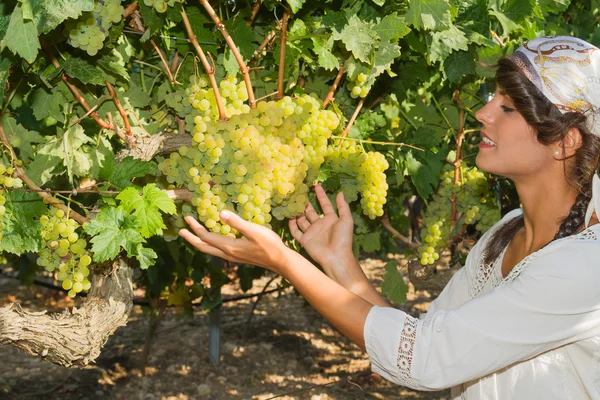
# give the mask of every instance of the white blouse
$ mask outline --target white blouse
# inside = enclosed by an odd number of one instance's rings
[[[365,343],[373,370],[392,382],[418,390],[438,390],[451,387],[452,399],[485,400],[578,399],[600,399],[600,224],[594,225],[575,235],[557,240],[523,259],[504,279],[501,273],[503,253],[491,264],[483,264],[484,249],[491,235],[503,223],[520,214],[522,210],[513,210],[482,237],[468,255],[465,266],[458,271],[421,319],[416,319],[397,309],[374,306],[368,314],[364,329]]]

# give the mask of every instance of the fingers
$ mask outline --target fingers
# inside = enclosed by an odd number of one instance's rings
[[[305,232],[309,228],[311,224],[310,223],[307,219],[304,214],[302,214],[297,217],[296,218],[297,224],[302,231]]]
[[[320,205],[323,212],[326,215],[333,213],[335,214],[335,211],[327,195],[321,185],[315,185],[315,192]]]
[[[319,214],[316,211],[310,202],[309,202],[306,207],[304,213],[309,222],[312,223],[319,220],[320,218]]]
[[[191,232],[186,229],[182,229],[177,233],[182,237],[200,251],[204,253],[223,258],[227,258],[225,254],[220,250],[210,245]]]
[[[351,221],[353,221],[351,210],[348,203],[345,200],[345,198],[343,192],[339,192],[336,197],[336,202],[340,219],[344,220],[348,219]]]
[[[299,228],[297,224],[297,219],[295,216],[294,218],[290,218],[288,223],[290,231],[290,232],[296,241],[300,242],[301,238],[303,235],[302,231]]]

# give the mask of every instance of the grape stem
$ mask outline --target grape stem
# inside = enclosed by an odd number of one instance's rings
[[[212,67],[210,66],[207,59],[205,54],[198,42],[196,37],[192,29],[187,15],[183,7],[181,13],[183,20],[188,36],[189,40],[192,44],[198,54],[209,77],[210,82],[214,92],[217,105],[219,113],[219,120],[226,120],[227,118],[225,113],[225,109],[214,74],[214,62]]]
[[[327,96],[324,101],[323,104],[322,108],[325,109],[328,104],[334,100],[334,95],[341,80],[345,69],[345,65],[341,64],[339,68],[338,74],[337,74],[333,84],[327,95]]]
[[[410,247],[414,249],[418,247],[418,244],[414,243],[405,236],[403,235],[394,228],[392,226],[389,220],[389,217],[384,213],[382,217],[380,219],[382,226],[392,234],[392,236],[401,241]]]
[[[91,117],[96,121],[99,126],[105,129],[113,130],[113,127],[103,120],[100,117],[97,113],[93,111],[79,91],[76,86],[72,84],[66,74],[64,72],[61,74],[61,78],[72,92],[76,100],[79,102],[86,112],[89,112]],[[59,69],[61,68],[60,64],[54,56],[50,50],[50,49],[43,45],[44,48],[47,53],[49,58],[51,62],[55,68]]]
[[[73,126],[80,123],[83,119],[87,118],[90,114],[100,107],[104,101],[110,99],[110,96],[106,95],[99,98],[98,97],[98,101],[95,106],[94,106],[82,116],[76,120],[72,122],[69,126]]]
[[[271,42],[276,36],[276,34],[275,30],[271,30],[268,34],[255,52],[252,59],[250,60],[248,64],[252,64],[256,62],[260,57],[263,51]]]
[[[454,186],[458,185],[460,182],[460,169],[462,153],[461,151],[462,145],[464,138],[465,133],[464,128],[465,111],[460,96],[460,89],[457,89],[454,94],[455,99],[459,108],[459,125],[457,133],[457,142],[456,157],[454,163]],[[451,198],[452,206],[452,213],[451,217],[452,225],[452,230],[454,230],[457,220],[457,196],[455,192]]]
[[[346,137],[355,121],[360,111],[361,110],[365,100],[365,98],[361,98],[348,124],[342,133],[341,137]]]
[[[175,78],[174,78],[170,68],[160,49],[156,44],[153,39],[150,39],[150,41],[153,46],[155,50],[158,54],[164,66],[164,68],[168,76],[171,83],[174,84],[179,84],[181,83],[177,82]]]
[[[284,95],[284,88],[285,66],[285,54],[286,46],[287,28],[288,24],[289,14],[287,10],[285,10],[282,22],[280,36],[280,55],[279,60],[278,83],[278,91],[275,99],[281,99]]]
[[[63,204],[56,198],[48,193],[45,192],[30,179],[22,168],[18,166],[16,162],[17,158],[15,153],[4,131],[2,124],[0,124],[0,138],[9,152],[15,172],[16,176],[22,180],[29,188],[38,191],[38,195],[47,203],[52,205],[57,208],[62,210],[66,213],[69,212],[69,208]],[[71,217],[81,224],[90,221],[80,214],[71,210]]]
[[[408,144],[405,143],[389,142],[374,141],[362,139],[339,136],[332,135],[331,138],[336,139],[344,140],[355,141],[362,143],[378,145],[383,145],[403,147],[409,147],[420,151],[424,151],[424,149]]]
[[[252,8],[251,15],[250,19],[246,22],[248,27],[252,26],[253,23],[256,18],[259,11],[261,7],[261,2],[258,2],[257,0],[257,2],[253,4]]]
[[[239,66],[241,73],[243,74],[248,94],[249,104],[251,108],[256,108],[256,103],[250,77],[248,70],[238,49],[233,40],[227,31],[224,24],[216,14],[208,0],[200,0],[201,5],[205,8],[209,15],[212,19],[223,36],[226,42],[233,54]]]
[[[123,18],[127,18],[128,17],[132,14],[138,9],[138,5],[137,1],[134,1],[133,3],[128,6],[127,7],[124,11],[123,16]]]
[[[256,102],[258,102],[265,99],[270,97],[272,96],[276,96],[279,92],[277,91],[272,93],[271,93],[261,97],[256,100]]]
[[[504,41],[500,38],[496,32],[492,30],[491,32],[490,32],[492,36],[497,42],[501,47],[504,47],[505,45]]]
[[[114,88],[110,82],[106,81],[106,85],[108,89],[114,103],[116,107],[124,122],[126,135],[125,143],[129,145],[131,144],[131,140],[132,134],[131,126],[129,122],[128,115],[127,111],[123,108],[114,89]],[[116,124],[115,127],[116,129]]]

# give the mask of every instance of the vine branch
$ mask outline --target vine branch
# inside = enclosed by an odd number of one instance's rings
[[[361,98],[348,124],[342,133],[341,137],[346,137],[349,132],[357,117],[361,110],[365,100],[364,98]]]
[[[176,79],[175,79],[169,66],[160,49],[156,44],[153,39],[150,39],[150,41],[153,46],[155,50],[158,54],[171,83],[174,84],[179,84]]]
[[[233,40],[227,31],[224,24],[216,14],[208,0],[200,0],[201,6],[202,4],[216,25],[218,30],[220,31],[233,54],[239,66],[240,70],[243,75],[248,95],[250,108],[256,108],[256,103],[249,72],[238,49]]]
[[[252,64],[256,62],[260,57],[263,51],[272,41],[276,36],[276,34],[275,30],[271,30],[268,34],[255,52],[252,59],[250,60],[248,64]]]
[[[247,22],[247,26],[251,27],[253,23],[256,18],[261,7],[261,2],[257,2],[253,4],[250,18]]]
[[[132,133],[131,126],[128,119],[128,114],[121,104],[114,89],[114,88],[110,82],[106,81],[106,85],[118,111],[122,118],[124,122],[126,134],[127,136],[131,137]],[[129,145],[131,140],[130,138],[126,138],[125,142]]]
[[[217,105],[219,113],[219,120],[225,120],[226,118],[225,109],[214,74],[214,65],[210,66],[206,57],[194,34],[190,23],[187,15],[184,8],[181,13],[183,20],[188,36],[189,40],[192,44],[198,54],[209,77],[210,82],[214,92]]]
[[[392,236],[401,241],[407,245],[412,248],[417,248],[418,246],[417,244],[413,243],[410,239],[403,235],[394,228],[392,226],[389,220],[389,217],[384,213],[382,217],[380,219],[382,226],[392,234]]]
[[[338,73],[330,90],[328,94],[323,103],[323,109],[325,109],[328,104],[332,101],[334,100],[334,95],[341,80],[343,76],[343,74],[345,70],[345,65],[341,63]]]
[[[278,85],[278,91],[276,99],[280,99],[283,98],[284,92],[285,61],[286,42],[287,30],[289,15],[287,9],[284,13],[280,35],[280,55],[279,62]]]

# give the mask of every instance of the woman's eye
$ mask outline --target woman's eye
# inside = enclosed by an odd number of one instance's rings
[[[507,113],[513,112],[516,111],[515,109],[504,105],[501,105],[502,110]]]

